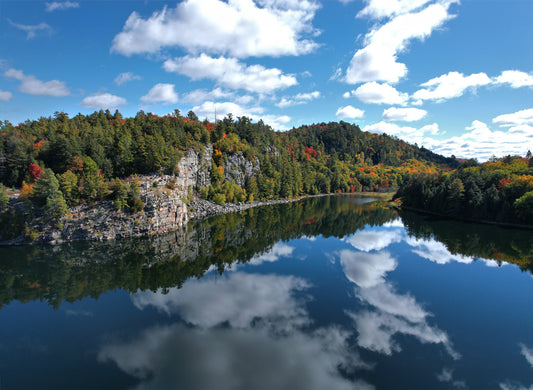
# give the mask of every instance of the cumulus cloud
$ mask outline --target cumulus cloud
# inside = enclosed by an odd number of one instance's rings
[[[309,93],[300,93],[294,96],[290,97],[284,97],[275,105],[281,108],[285,108],[291,106],[297,105],[304,104],[312,100],[317,99],[321,96],[319,91],[314,91]]]
[[[280,70],[276,68],[266,68],[261,65],[255,65],[247,66],[234,58],[226,58],[224,57],[214,58],[204,54],[197,57],[187,56],[181,58],[171,59],[164,62],[163,67],[166,71],[181,74],[189,77],[193,80],[208,79],[214,80],[219,85],[233,89],[243,89],[251,92],[260,93],[271,93],[279,89],[283,89],[297,84],[296,78],[292,75],[286,75]]]
[[[158,83],[150,89],[147,95],[142,96],[140,99],[142,101],[149,104],[159,103],[164,104],[170,104],[177,103],[178,99],[178,95],[174,89],[174,84]]]
[[[141,77],[131,72],[123,72],[125,73],[120,73],[114,80],[114,81],[117,85],[121,85],[134,80],[141,80]]]
[[[80,105],[88,108],[97,109],[115,109],[119,106],[127,103],[126,99],[118,96],[107,93],[96,93],[86,97],[81,101]]]
[[[214,100],[230,98],[234,96],[234,93],[227,91],[225,91],[220,88],[214,88],[213,90],[209,91],[201,89],[194,90],[183,95],[182,96],[181,100],[187,102],[196,104],[204,102],[210,100]]]
[[[533,75],[521,71],[515,70],[508,70],[502,72],[499,76],[494,79],[494,84],[507,84],[513,88],[518,88],[527,86],[532,88],[533,84]]]
[[[407,93],[402,93],[398,91],[393,87],[385,83],[369,82],[358,87],[357,89],[343,95],[346,98],[350,96],[354,96],[364,103],[379,104],[396,104],[403,105],[407,103],[409,97]]]
[[[48,24],[43,22],[37,25],[26,25],[15,23],[8,19],[9,23],[14,27],[20,30],[25,32],[27,35],[27,39],[31,39],[36,37],[39,31],[40,32],[51,33],[52,29]]]
[[[266,115],[263,108],[258,106],[252,107],[245,107],[235,102],[219,102],[207,101],[199,105],[192,108],[199,118],[206,118],[211,121],[214,121],[215,109],[218,117],[223,117],[231,113],[234,117],[241,116],[245,116],[250,118],[253,120],[261,120],[276,130],[286,130],[286,124],[292,119],[286,115]]]
[[[381,122],[365,126],[363,130],[380,134],[384,133],[396,136],[408,142],[417,144],[442,155],[447,156],[453,155],[463,158],[475,158],[481,161],[487,161],[491,156],[520,155],[525,155],[533,138],[533,126],[527,124],[517,125],[510,124],[526,121],[527,115],[523,113],[515,117],[500,118],[497,122],[511,127],[506,131],[493,131],[483,122],[474,119],[471,125],[465,128],[466,132],[461,135],[443,139],[435,139],[434,135],[445,134],[436,123],[418,128],[407,126],[400,126],[394,123]]]
[[[506,114],[495,117],[492,121],[493,123],[502,127],[507,127],[525,125],[529,125],[533,124],[533,109],[526,109],[510,114]]]
[[[417,121],[425,117],[427,113],[427,111],[421,109],[413,108],[401,108],[391,107],[391,108],[384,110],[382,117],[384,121],[406,121],[410,122],[413,121]]]
[[[34,75],[25,75],[22,71],[11,68],[7,70],[4,74],[5,77],[12,78],[20,81],[19,90],[21,92],[33,95],[60,97],[70,95],[70,91],[65,82],[54,80],[44,82],[39,80]]]
[[[45,8],[47,12],[51,12],[57,10],[64,10],[72,8],[79,8],[79,2],[65,1],[63,2],[49,2],[45,3]]]
[[[412,97],[416,100],[434,100],[440,102],[453,98],[462,96],[467,89],[474,89],[477,87],[491,84],[492,80],[484,73],[473,74],[466,76],[458,72],[451,72],[432,79],[420,85],[425,88],[419,90],[414,93]]]
[[[389,17],[407,13],[422,7],[432,0],[365,0],[366,5],[357,15],[358,18],[366,17],[374,19],[380,19],[385,17]]]
[[[357,51],[354,55],[346,72],[345,81],[352,84],[375,81],[397,82],[407,74],[407,69],[406,65],[397,61],[398,54],[406,49],[410,41],[414,39],[423,40],[432,34],[431,33],[453,17],[448,11],[450,4],[455,1],[445,1],[432,4],[417,12],[400,14],[385,24],[372,29],[365,37],[365,47]]]
[[[0,101],[2,101],[6,102],[12,99],[13,96],[11,92],[7,91],[0,90]]]
[[[201,51],[232,56],[240,58],[266,56],[300,55],[310,53],[319,46],[310,38],[317,33],[311,22],[319,6],[315,1],[270,0],[257,2],[250,0],[187,0],[178,4],[175,9],[164,9],[155,12],[145,20],[135,11],[130,15],[120,33],[114,37],[111,50],[127,56],[144,53],[158,53],[162,48],[179,46],[190,52],[196,53]]]
[[[364,111],[359,109],[357,109],[350,105],[344,107],[340,107],[336,112],[336,114],[337,118],[342,119],[347,119],[362,118],[364,115]]]
[[[428,137],[428,135],[436,135],[441,133],[441,132],[437,123],[435,123],[417,128],[406,126],[400,126],[396,124],[382,121],[382,122],[377,123],[365,126],[362,130],[380,134],[387,133],[385,134],[396,136],[410,143],[416,143],[420,145],[430,142],[438,143],[438,141]]]

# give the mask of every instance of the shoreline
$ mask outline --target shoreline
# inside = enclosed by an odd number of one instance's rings
[[[296,202],[308,198],[341,195],[346,195],[381,198],[391,198],[393,193],[357,192],[353,193],[334,193],[328,194],[306,195],[288,199],[278,199],[262,201],[255,201],[251,203],[229,203],[223,206],[207,200],[194,196],[193,201],[186,205],[180,197],[167,198],[164,205],[147,208],[139,212],[130,214],[113,210],[112,203],[108,201],[102,201],[92,207],[86,204],[78,206],[70,210],[69,215],[60,220],[62,227],[58,228],[56,224],[48,222],[37,229],[38,235],[34,240],[29,240],[26,236],[21,235],[10,240],[0,241],[0,246],[39,245],[54,245],[78,241],[109,241],[129,238],[161,235],[185,228],[190,221],[198,221],[219,215],[245,211],[251,208]],[[168,210],[170,204],[173,210]]]
[[[486,220],[466,218],[461,218],[450,216],[432,211],[417,208],[406,206],[394,204],[394,208],[399,211],[408,211],[417,213],[427,215],[438,217],[453,221],[459,221],[469,223],[477,223],[487,225],[491,225],[500,227],[505,228],[514,228],[528,230],[533,230],[533,225],[525,225],[513,223],[505,222],[501,222]]]

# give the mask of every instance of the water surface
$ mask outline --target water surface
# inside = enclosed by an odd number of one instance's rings
[[[432,219],[405,212],[400,215],[379,202],[370,202],[365,198],[333,196],[255,209],[189,224],[188,230],[150,239],[123,240],[110,243],[77,243],[59,246],[0,248],[0,389],[84,389],[371,389],[528,388],[533,385],[533,280],[531,276],[533,249],[532,232]]]

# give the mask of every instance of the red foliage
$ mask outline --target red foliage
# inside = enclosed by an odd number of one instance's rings
[[[41,175],[41,171],[40,167],[36,164],[35,163],[31,163],[29,166],[28,170],[30,175],[31,181],[34,182],[38,179],[39,179]]]
[[[305,154],[308,155],[308,159],[310,155],[314,155],[313,156],[315,159],[317,156],[317,151],[310,147],[306,147],[305,150]]]
[[[511,180],[506,178],[504,178],[500,180],[498,186],[497,186],[500,190],[507,184],[511,182]]]

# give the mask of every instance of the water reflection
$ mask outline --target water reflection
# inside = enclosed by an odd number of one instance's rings
[[[386,281],[386,274],[396,268],[398,263],[389,252],[384,251],[372,254],[343,250],[339,255],[342,266],[347,278],[355,284],[355,294],[359,299],[372,308],[356,312],[347,312],[354,322],[358,333],[357,341],[359,346],[370,350],[388,355],[401,351],[401,345],[392,339],[395,334],[400,334],[413,336],[423,343],[443,344],[448,353],[456,360],[461,356],[454,350],[447,334],[436,327],[428,325],[427,317],[432,316],[418,304],[415,298],[408,294],[399,294],[391,283]]]
[[[528,330],[533,322],[533,309],[527,297],[531,280],[513,265],[500,270],[483,267],[513,263],[530,272],[533,255],[531,233],[469,224],[456,224],[403,213],[399,215],[385,205],[347,197],[329,197],[247,211],[206,220],[167,236],[110,243],[82,243],[56,247],[26,248],[2,248],[0,267],[0,298],[1,349],[12,352],[20,339],[40,350],[39,362],[73,362],[69,382],[50,381],[50,388],[82,388],[76,380],[80,372],[90,378],[93,389],[113,378],[114,388],[262,389],[483,388],[520,389],[533,382],[533,339]],[[38,320],[15,300],[26,302],[41,300],[53,307]],[[0,366],[10,373],[27,366],[28,345],[14,371],[15,360],[0,360]],[[62,357],[54,352],[67,344],[72,351]],[[30,317],[34,323],[16,331],[18,326]],[[36,313],[44,313],[43,306],[35,301]],[[4,331],[8,322],[14,324],[10,334]],[[46,334],[59,334],[56,340],[48,340]],[[86,361],[75,361],[81,350]],[[36,387],[39,376],[27,387]]]
[[[315,327],[305,305],[310,296],[303,294],[311,288],[311,284],[300,278],[289,276],[250,274],[242,272],[230,272],[219,278],[209,278],[189,282],[180,289],[172,289],[168,294],[143,292],[132,295],[133,304],[142,310],[150,306],[169,314],[176,315],[184,322],[150,328],[140,333],[136,339],[104,346],[98,355],[101,362],[112,361],[126,372],[142,380],[137,388],[164,389],[172,388],[207,389],[353,389],[354,383],[341,374],[368,367],[350,346],[351,333],[337,326]],[[373,389],[368,383],[356,380],[357,389]]]

